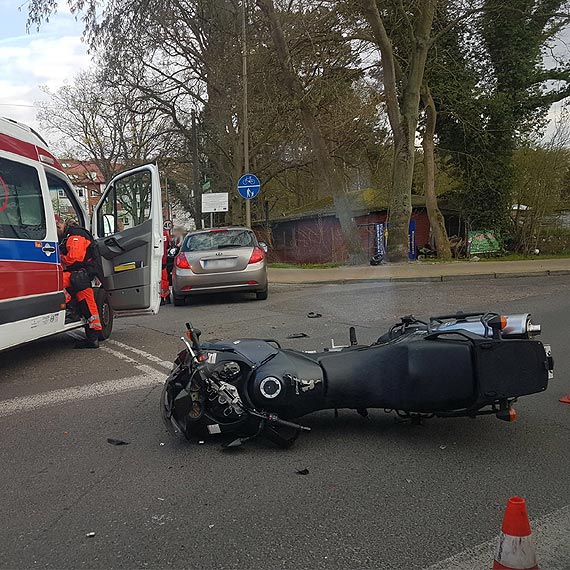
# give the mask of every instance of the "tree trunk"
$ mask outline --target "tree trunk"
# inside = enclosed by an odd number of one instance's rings
[[[425,83],[422,92],[422,99],[426,114],[426,125],[422,140],[422,145],[424,153],[424,191],[431,232],[434,237],[438,257],[445,259],[451,258],[451,250],[449,240],[445,226],[444,218],[439,208],[435,188],[435,164],[434,137],[437,118],[437,114],[434,101],[428,86]]]
[[[414,143],[415,133],[415,125],[410,125],[406,117],[401,117],[401,123],[393,133],[393,156],[391,190],[387,246],[388,260],[395,262],[400,262],[408,259],[408,242],[409,224],[412,210],[411,203],[411,189],[413,177],[415,147]]]
[[[342,179],[332,159],[327,145],[317,120],[317,113],[298,76],[293,67],[290,54],[280,22],[274,7],[273,0],[257,0],[257,3],[267,20],[283,76],[285,87],[299,109],[303,126],[307,136],[310,140],[317,168],[329,196],[333,196],[336,210],[347,249],[349,264],[357,264],[366,262],[366,255],[362,248],[357,226],[352,215],[352,209],[345,191]]]
[[[430,45],[430,34],[437,0],[421,0],[417,5],[412,16],[408,13],[402,15],[404,21],[408,21],[409,25],[410,50],[405,77],[396,78],[397,68],[391,40],[386,30],[375,0],[362,0],[363,14],[370,26],[374,40],[380,51],[383,70],[384,94],[388,116],[393,136],[393,162],[387,250],[389,261],[403,261],[407,259],[409,222],[411,214],[411,192],[415,153],[415,137],[419,112],[420,90],[423,80],[426,60]]]

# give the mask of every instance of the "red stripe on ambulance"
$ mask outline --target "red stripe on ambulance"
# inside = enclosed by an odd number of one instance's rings
[[[54,293],[60,291],[59,280],[59,264],[32,262],[10,261],[1,260],[0,263],[0,300],[12,299],[25,296],[49,293]]]

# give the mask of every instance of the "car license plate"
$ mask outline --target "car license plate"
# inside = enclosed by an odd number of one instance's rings
[[[204,260],[203,263],[205,269],[226,269],[234,267],[234,260],[230,259],[215,259],[211,260]]]

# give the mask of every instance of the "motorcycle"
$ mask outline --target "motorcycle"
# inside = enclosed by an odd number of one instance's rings
[[[417,423],[429,418],[472,417],[491,414],[501,420],[514,421],[516,414],[512,404],[520,397],[545,391],[554,371],[550,347],[535,339],[542,329],[532,322],[530,314],[504,315],[493,313],[460,313],[432,317],[427,322],[407,315],[370,345],[358,345],[354,327],[349,328],[350,345],[332,347],[322,352],[285,349],[274,339],[255,339],[217,340],[201,343],[199,330],[187,323],[184,344],[165,383],[160,402],[161,414],[168,431],[173,435],[190,439],[203,439],[209,435],[221,434],[227,437],[224,447],[236,447],[255,437],[263,436],[283,448],[293,445],[300,433],[311,429],[299,423],[298,418],[319,410],[349,408],[366,417],[368,408],[380,408]]]

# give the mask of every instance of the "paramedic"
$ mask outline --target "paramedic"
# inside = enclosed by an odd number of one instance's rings
[[[99,275],[99,262],[98,253],[95,249],[93,237],[89,232],[72,221],[63,221],[60,216],[56,215],[56,223],[60,244],[61,262],[63,266],[63,285],[65,289],[67,304],[73,298],[77,307],[78,312],[87,319],[86,340],[76,343],[75,348],[99,348],[98,335],[102,328],[98,310],[90,280]]]

